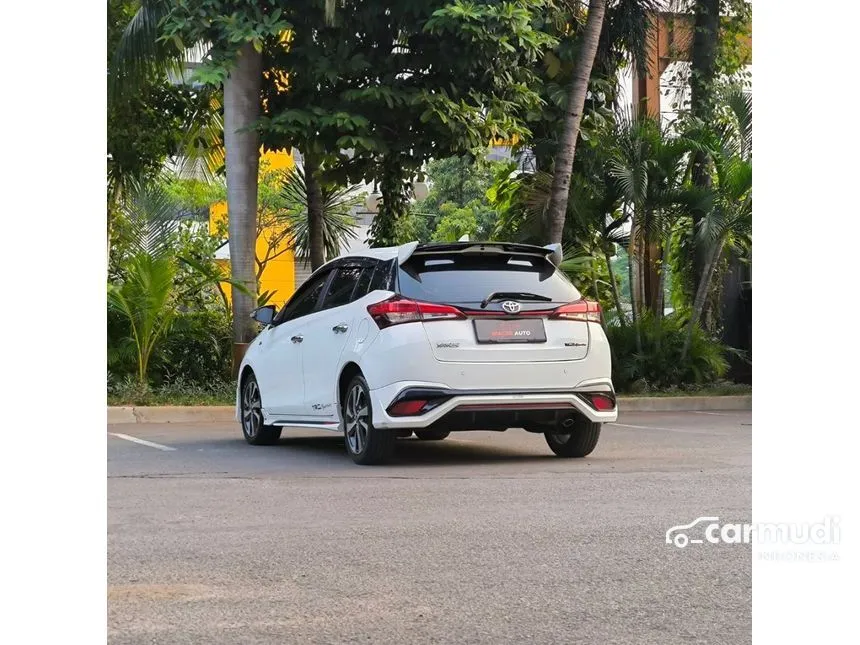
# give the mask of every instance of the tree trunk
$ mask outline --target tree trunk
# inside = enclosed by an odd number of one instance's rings
[[[667,233],[663,245],[661,255],[659,289],[659,306],[660,316],[662,317],[665,307],[665,291],[667,268],[667,264],[669,256],[671,239],[671,233]]]
[[[659,241],[648,239],[653,235],[648,232],[651,227],[647,227],[643,233],[641,244],[643,253],[642,270],[642,284],[643,304],[644,308],[650,310],[658,319],[660,315],[659,309],[660,305],[660,268],[659,263],[662,257],[661,247]],[[646,220],[654,216],[650,213],[646,213]]]
[[[714,246],[708,259],[696,292],[694,303],[682,352],[681,361],[685,360],[691,343],[694,328],[701,317],[707,300],[707,293],[709,289],[715,266],[716,267],[723,248],[723,240],[721,239],[714,242]]]
[[[626,324],[625,316],[622,308],[619,294],[611,262],[611,257],[608,251],[604,249],[604,255],[606,263],[615,307],[619,318],[619,322],[622,326]]]
[[[325,247],[323,233],[323,201],[322,192],[317,172],[319,168],[319,162],[312,153],[305,153],[304,158],[304,169],[307,198],[308,224],[308,236],[311,270],[314,271],[326,262]]]
[[[632,322],[636,339],[637,352],[642,353],[642,345],[641,332],[638,322],[639,318],[638,297],[638,268],[634,265],[638,264],[636,257],[636,225],[635,218],[631,225],[630,240],[628,248],[628,272],[631,306]]]
[[[381,175],[379,185],[382,197],[378,211],[371,224],[370,233],[371,247],[378,247],[394,246],[398,243],[397,236],[397,222],[399,218],[405,215],[408,209],[408,181],[399,158],[395,155],[386,155],[382,161]]]
[[[568,201],[571,174],[575,155],[575,150],[591,72],[602,28],[606,2],[602,0],[590,0],[586,23],[581,36],[579,50],[575,64],[572,84],[568,97],[567,111],[558,151],[556,155],[550,201],[547,212],[547,235],[549,243],[561,243]]]
[[[633,229],[631,229],[631,238],[627,249],[628,263],[628,281],[630,297],[632,323],[635,324],[637,320],[638,314],[636,303],[636,281],[635,254],[636,250],[635,246],[635,242],[633,238]]]
[[[250,128],[258,119],[260,112],[260,94],[262,78],[262,58],[250,42],[241,47],[234,66],[224,83],[224,138],[226,157],[229,247],[232,279],[246,288],[249,294],[234,288],[232,294],[234,357],[234,372],[237,368],[245,348],[255,335],[255,327],[249,315],[256,306],[257,286],[255,272],[255,256],[257,221],[259,152],[260,142],[258,133]]]
[[[694,31],[691,55],[691,74],[690,78],[691,98],[691,115],[707,123],[712,119],[714,107],[714,85],[716,74],[716,60],[720,25],[719,8],[720,0],[696,0],[693,7],[694,19]],[[692,170],[692,181],[695,186],[707,188],[711,184],[708,159],[705,153],[698,151],[694,154]],[[702,278],[708,258],[708,250],[695,242],[693,259],[694,275],[698,280]],[[699,223],[705,214],[693,212],[694,230],[698,230]]]

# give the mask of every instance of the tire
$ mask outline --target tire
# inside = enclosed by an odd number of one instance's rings
[[[420,440],[425,441],[436,441],[443,440],[449,436],[450,432],[438,430],[420,430],[415,432],[416,437]]]
[[[583,417],[576,417],[574,427],[563,429],[560,424],[556,432],[545,432],[544,436],[549,447],[557,456],[565,458],[581,458],[590,454],[595,448],[599,439],[602,424],[589,421]]]
[[[362,375],[357,375],[352,380],[346,390],[341,410],[344,429],[344,436],[347,452],[355,463],[361,465],[381,464],[388,460],[394,451],[396,432],[375,428],[372,421],[372,407],[370,403],[369,386]]]
[[[252,372],[245,380],[242,387],[240,402],[240,420],[244,437],[247,443],[254,445],[271,445],[277,442],[281,435],[281,428],[276,426],[264,425],[263,420],[261,396],[258,384]]]

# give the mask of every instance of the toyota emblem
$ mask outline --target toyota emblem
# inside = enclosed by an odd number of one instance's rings
[[[521,305],[514,301],[506,301],[502,303],[502,307],[505,312],[512,314],[518,313],[521,309]]]

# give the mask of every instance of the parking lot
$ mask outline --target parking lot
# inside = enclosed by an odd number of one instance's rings
[[[618,423],[605,426],[596,451],[586,459],[564,460],[553,457],[542,436],[519,431],[459,433],[441,442],[399,441],[394,463],[379,467],[356,467],[345,454],[342,435],[308,430],[285,430],[278,446],[253,448],[244,442],[237,424],[133,424],[108,426],[108,560],[109,640],[113,643],[492,643],[528,641],[538,643],[749,643],[751,631],[751,551],[749,545],[693,544],[682,550],[665,543],[666,530],[705,515],[739,523],[751,520],[751,412],[622,413]]]

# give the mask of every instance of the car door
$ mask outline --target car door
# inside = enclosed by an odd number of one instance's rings
[[[318,311],[310,317],[303,345],[305,360],[304,378],[305,386],[305,406],[304,415],[318,417],[334,417],[336,412],[336,385],[341,354],[352,336],[357,315],[352,306],[357,296],[356,289],[360,288],[367,292],[369,277],[373,270],[373,262],[356,260],[343,263],[338,267],[328,286]],[[363,274],[367,274],[368,280],[361,280]]]
[[[275,318],[271,327],[254,342],[260,344],[259,357],[255,364],[255,369],[264,407],[267,415],[289,417],[301,416],[304,404],[304,330],[310,318],[317,309],[332,271],[326,271],[310,278],[295,294]]]

